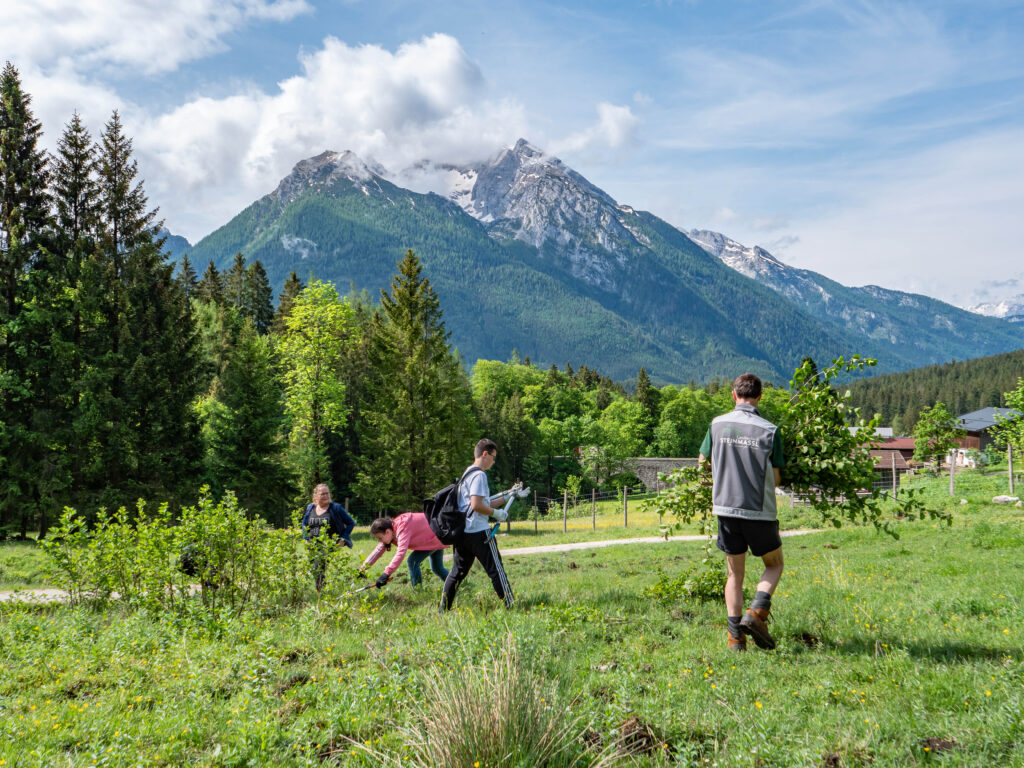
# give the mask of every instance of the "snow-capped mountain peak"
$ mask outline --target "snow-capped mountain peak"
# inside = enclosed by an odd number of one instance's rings
[[[311,186],[330,184],[345,178],[354,183],[363,184],[372,180],[376,177],[384,178],[387,174],[386,170],[372,159],[364,160],[350,150],[339,152],[327,150],[316,156],[299,161],[293,168],[290,174],[282,180],[277,190],[279,197],[291,200]]]
[[[972,313],[1006,319],[1012,322],[1019,322],[1024,323],[1024,294],[994,302],[986,302],[965,308]]]

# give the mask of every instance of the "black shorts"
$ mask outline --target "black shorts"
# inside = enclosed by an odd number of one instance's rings
[[[753,556],[762,556],[776,549],[780,548],[782,544],[777,520],[770,521],[750,520],[741,518],[718,516],[717,547],[728,555],[746,554],[748,547]]]

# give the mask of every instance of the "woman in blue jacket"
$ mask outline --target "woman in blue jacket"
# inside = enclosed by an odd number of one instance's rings
[[[347,547],[352,548],[351,533],[355,526],[354,521],[341,504],[332,501],[329,487],[325,484],[319,484],[313,489],[312,502],[306,508],[302,522],[303,537],[313,548],[312,559],[314,566],[315,585],[318,592],[323,588],[328,559],[327,553],[330,543],[329,536],[338,539]]]

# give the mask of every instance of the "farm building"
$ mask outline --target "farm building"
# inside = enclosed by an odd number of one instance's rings
[[[1014,409],[1007,408],[988,407],[959,416],[958,421],[967,434],[959,443],[960,448],[966,450],[983,450],[994,441],[990,430],[997,424],[999,419],[1015,418],[1022,414]]]

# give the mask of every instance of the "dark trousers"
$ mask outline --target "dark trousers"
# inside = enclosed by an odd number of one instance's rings
[[[475,560],[479,560],[492,582],[493,587],[498,597],[504,600],[507,606],[511,607],[514,601],[514,596],[506,578],[500,554],[489,530],[462,535],[453,545],[453,566],[444,584],[441,606],[441,610],[449,610],[453,604],[459,586],[468,573]]]

